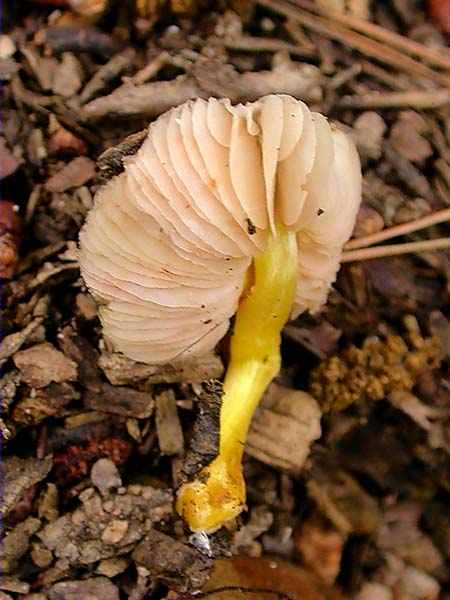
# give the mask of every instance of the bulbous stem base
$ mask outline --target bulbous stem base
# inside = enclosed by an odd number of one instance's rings
[[[245,484],[242,472],[242,460],[246,437],[252,416],[266,388],[279,371],[281,361],[280,356],[281,330],[289,317],[294,299],[297,280],[297,243],[295,234],[278,226],[276,234],[270,237],[266,250],[254,259],[254,282],[249,292],[239,305],[231,339],[231,359],[224,382],[220,421],[220,434],[219,455],[199,473],[194,481],[185,484],[179,489],[176,509],[185,518],[191,530],[211,532],[239,514],[245,506]]]

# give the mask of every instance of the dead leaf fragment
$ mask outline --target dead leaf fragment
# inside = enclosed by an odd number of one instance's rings
[[[231,559],[215,561],[214,569],[211,577],[204,589],[210,595],[213,600],[242,600],[247,597],[246,590],[258,589],[255,593],[247,594],[254,600],[267,600],[277,598],[277,592],[293,600],[339,600],[343,598],[337,590],[328,588],[322,584],[312,575],[298,565],[275,559],[261,558],[235,557]],[[191,595],[188,600],[195,600],[195,595]],[[221,588],[230,588],[221,592]]]
[[[255,458],[269,465],[295,472],[300,471],[309,453],[311,443],[320,437],[321,433],[320,423],[321,413],[319,406],[312,396],[304,392],[272,385],[262,402],[260,408],[255,412],[246,445],[246,452]]]
[[[385,512],[377,533],[376,544],[386,553],[394,553],[408,564],[418,569],[431,573],[443,565],[443,558],[433,542],[430,536],[420,530],[419,525],[419,520],[421,516],[421,507],[418,503],[410,502],[401,502]]]
[[[74,600],[83,598],[91,600],[119,600],[119,593],[118,589],[110,580],[105,577],[94,577],[83,581],[83,580],[78,581],[74,580],[70,581],[58,582],[51,587],[48,593],[49,600]]]
[[[26,490],[46,477],[52,466],[52,461],[50,457],[43,459],[39,459],[33,458],[23,459],[16,457],[6,457],[0,466],[2,485],[2,500],[0,512],[3,516],[7,515],[10,511],[18,502]]]
[[[358,484],[356,480],[347,473],[332,464],[327,464],[326,460],[322,465],[315,464],[311,478],[307,484],[309,494],[316,502],[323,515],[327,517],[342,534],[356,533],[366,535],[370,535],[376,531],[380,520],[380,513],[377,502]]]
[[[22,398],[14,405],[12,413],[12,418],[16,423],[31,424],[36,424],[49,417],[60,414],[63,409],[72,401],[79,398],[79,394],[69,383],[50,383],[50,385],[38,390],[34,389],[32,393]]]
[[[53,382],[61,383],[67,381],[74,381],[77,377],[77,366],[75,362],[68,358],[61,352],[55,348],[52,344],[46,342],[16,353],[13,358],[14,362],[21,373],[23,381],[32,387],[41,388]]]
[[[327,585],[333,585],[340,570],[343,549],[347,537],[326,523],[324,519],[314,515],[300,526],[294,535],[295,544],[302,558],[303,564],[322,581]]]

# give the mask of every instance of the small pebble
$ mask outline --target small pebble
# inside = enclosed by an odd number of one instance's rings
[[[116,544],[122,540],[126,533],[128,529],[128,522],[123,520],[115,519],[109,523],[105,529],[102,534],[102,541],[106,544]]]
[[[11,57],[15,54],[16,50],[16,46],[14,42],[10,36],[3,34],[0,37],[0,59],[6,59]]]

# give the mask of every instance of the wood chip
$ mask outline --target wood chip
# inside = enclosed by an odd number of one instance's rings
[[[86,407],[97,411],[129,417],[142,418],[147,418],[153,413],[155,402],[153,397],[150,393],[137,391],[127,387],[116,387],[106,383],[103,383],[95,387],[95,389],[87,391],[84,396],[84,403]]]
[[[160,449],[162,454],[171,455],[178,455],[183,453],[184,445],[183,434],[177,410],[175,395],[172,390],[168,390],[159,395],[156,399],[156,427]]]
[[[19,594],[27,594],[30,589],[30,584],[20,581],[14,577],[2,576],[4,577],[0,577],[0,590],[4,590],[12,592]]]
[[[45,188],[51,192],[63,192],[75,187],[82,186],[94,177],[96,169],[95,168],[95,163],[87,157],[80,156],[74,159],[63,167],[63,168],[49,179],[45,184]]]
[[[321,75],[319,70],[311,65],[294,63],[290,66],[285,65],[277,67],[270,71],[239,73],[229,65],[208,61],[194,66],[190,75],[182,75],[171,81],[159,81],[136,86],[131,84],[123,86],[109,95],[91,101],[83,107],[82,114],[86,120],[96,120],[106,117],[154,117],[190,99],[215,97],[229,97],[233,103],[253,100],[272,93],[284,93],[309,101],[316,101],[321,99]]]

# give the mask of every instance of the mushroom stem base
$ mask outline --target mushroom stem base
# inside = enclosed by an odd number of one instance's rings
[[[218,456],[198,474],[194,481],[184,484],[178,492],[177,510],[186,520],[191,530],[211,532],[219,528],[227,521],[235,517],[243,510],[245,502],[245,484],[242,472],[242,460],[248,429],[254,412],[267,387],[279,371],[281,362],[280,353],[281,331],[289,317],[294,299],[297,280],[297,243],[295,234],[278,226],[276,235],[270,237],[266,250],[254,259],[254,283],[249,293],[241,302],[238,309],[231,339],[231,357],[224,383],[220,420],[220,440]]]

